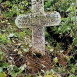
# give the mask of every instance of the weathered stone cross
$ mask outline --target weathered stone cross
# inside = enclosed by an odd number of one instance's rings
[[[34,53],[40,53],[41,55],[45,55],[45,42],[44,27],[47,26],[54,26],[59,25],[59,24],[61,21],[61,17],[59,13],[55,11],[55,12],[48,14],[47,15],[44,11],[44,1],[42,0],[31,0],[32,2],[32,10],[31,8],[32,12],[32,13],[25,15],[20,15],[16,18],[15,22],[18,27],[20,28],[24,28],[31,27],[32,29],[32,48]]]

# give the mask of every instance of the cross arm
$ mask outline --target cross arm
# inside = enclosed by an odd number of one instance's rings
[[[54,12],[54,13],[47,14],[45,13],[42,15],[35,14],[21,15],[18,16],[15,21],[16,25],[20,28],[23,28],[35,26],[54,26],[59,25],[59,24],[61,21],[61,17],[59,13],[58,12]]]
[[[45,14],[46,18],[44,18],[44,22],[45,22],[44,26],[55,26],[59,25],[59,24],[61,21],[61,17],[59,13],[60,12],[56,12],[55,10],[55,12],[47,14]]]
[[[17,18],[15,19],[15,23],[18,28],[23,28],[30,27],[32,25],[30,23],[31,21],[28,15],[21,15],[17,16]]]
[[[18,28],[28,28],[34,26],[38,26],[39,25],[40,27],[40,20],[41,18],[39,17],[42,17],[37,14],[39,13],[35,13],[33,14],[21,15],[17,16],[16,20],[15,18],[15,23]]]

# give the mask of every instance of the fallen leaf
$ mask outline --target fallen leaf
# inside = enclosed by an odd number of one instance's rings
[[[58,77],[55,75],[46,75],[43,77]]]
[[[3,72],[1,72],[0,75],[0,77],[6,77],[6,74]]]

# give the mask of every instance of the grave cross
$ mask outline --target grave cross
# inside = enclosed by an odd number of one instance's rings
[[[31,8],[32,12],[32,13],[24,15],[20,15],[16,18],[15,23],[19,28],[24,28],[31,27],[32,29],[32,48],[34,53],[40,53],[41,55],[45,55],[45,38],[44,31],[44,27],[49,26],[54,26],[59,25],[59,24],[61,21],[61,17],[59,13],[55,11],[55,12],[47,14],[44,12],[44,1],[42,0],[31,0],[32,2],[32,10]]]

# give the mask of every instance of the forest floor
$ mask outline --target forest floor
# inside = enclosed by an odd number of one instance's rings
[[[52,55],[49,51],[46,51],[45,55],[44,56],[38,55],[40,54],[34,55],[33,56],[31,49],[29,52],[25,52],[24,55],[23,53],[21,57],[18,53],[14,52],[11,52],[8,57],[12,57],[13,59],[11,63],[15,63],[13,64],[16,65],[18,68],[23,67],[23,69],[22,74],[17,76],[18,77],[24,77],[21,75],[27,75],[25,76],[30,75],[32,76],[30,77],[35,77],[36,74],[37,76],[39,71],[40,75],[44,76],[44,71],[46,71],[50,70],[54,68],[56,69],[58,69],[56,68],[61,66],[58,65],[61,64],[63,68],[68,69],[69,69],[68,62],[68,60],[67,60],[69,57],[70,52],[66,51],[64,54],[59,52],[56,53],[55,51]],[[61,73],[61,76],[64,77],[68,77],[69,75],[70,74],[66,71],[65,73]],[[77,71],[76,70],[74,74],[77,75]],[[77,54],[76,52],[74,55],[75,57]],[[58,66],[56,67],[55,68],[55,64]],[[56,56],[57,58],[58,59],[55,58]],[[73,60],[69,61],[72,62],[72,61]]]

